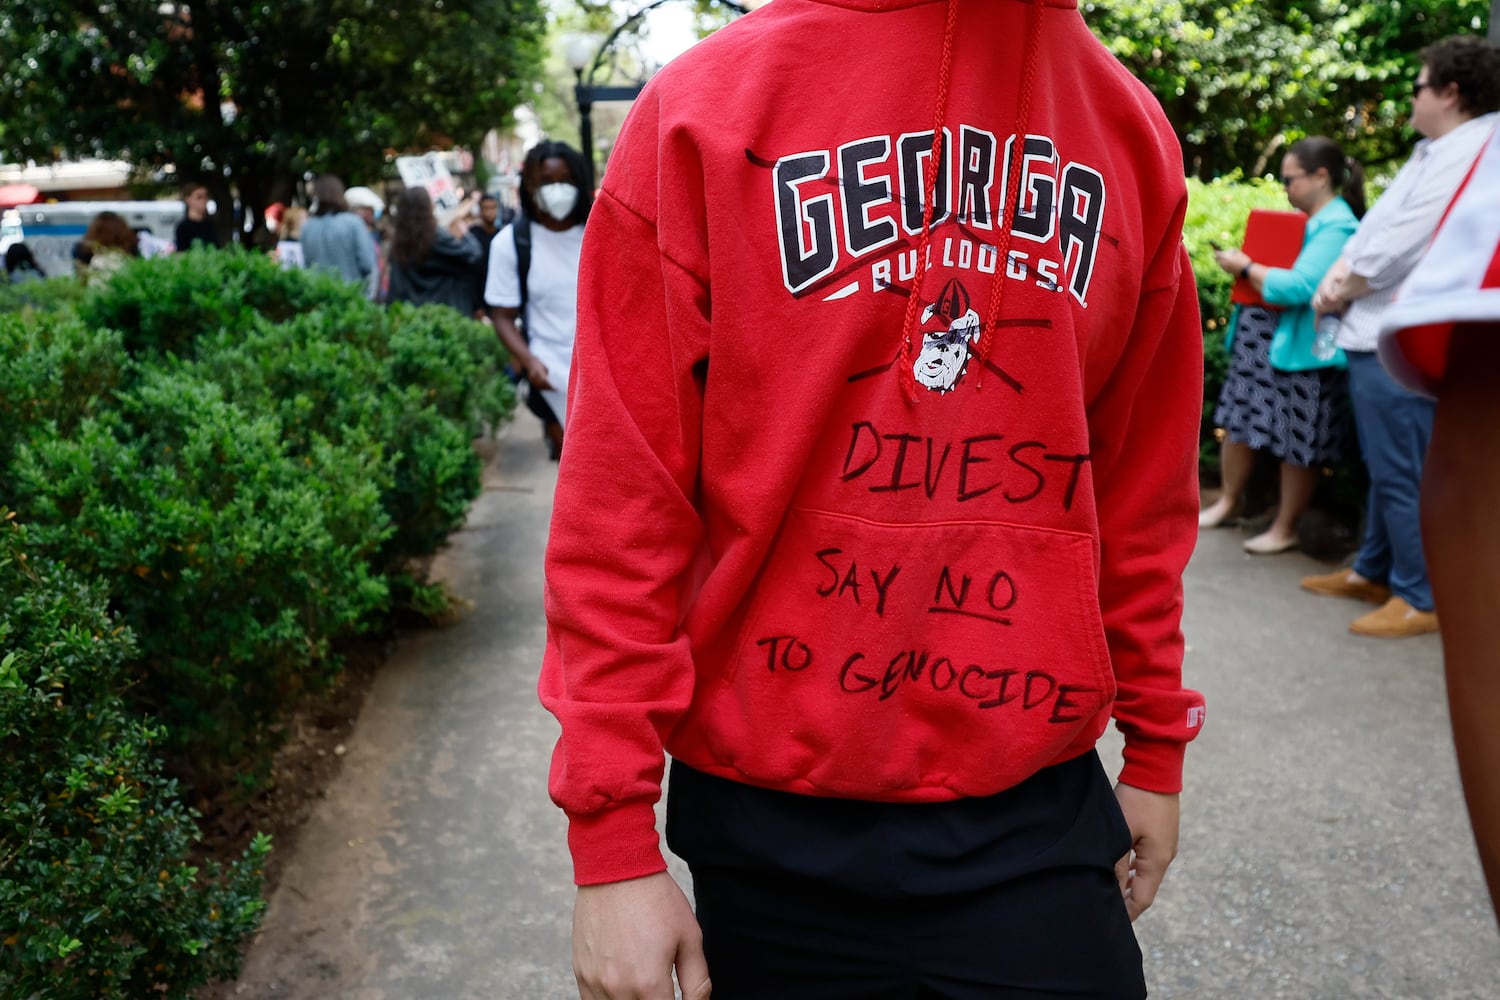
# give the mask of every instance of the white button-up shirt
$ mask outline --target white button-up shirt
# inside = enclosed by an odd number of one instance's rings
[[[1343,258],[1352,273],[1367,279],[1372,291],[1351,303],[1344,315],[1337,344],[1346,351],[1375,351],[1382,317],[1406,278],[1422,257],[1451,198],[1500,119],[1500,111],[1473,118],[1439,138],[1421,140],[1384,195],[1371,208],[1343,250]]]

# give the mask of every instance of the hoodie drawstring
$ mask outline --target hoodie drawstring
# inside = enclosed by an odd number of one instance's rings
[[[973,350],[976,367],[976,388],[982,386],[982,371],[993,341],[993,332],[999,320],[1007,278],[1014,220],[1018,209],[1035,75],[1045,0],[1033,0],[1029,27],[1022,63],[1018,97],[1014,158],[1008,178],[1004,209],[998,222],[997,269],[981,331]],[[959,0],[948,0],[940,71],[929,176],[925,178],[923,220],[917,251],[917,266],[903,324],[903,342],[898,363],[901,367],[900,383],[911,402],[918,401],[914,362],[920,331],[918,318],[921,307],[920,292],[925,278],[939,171],[943,168],[942,158],[944,130],[952,74],[953,46]]]
[[[921,336],[917,317],[921,308],[920,293],[927,267],[926,263],[934,214],[937,179],[943,167],[944,127],[952,74],[953,45],[956,25],[958,0],[948,0],[933,130],[934,134],[929,161],[929,174],[924,178],[923,215],[917,250],[917,265],[903,323],[903,342],[898,363],[901,369],[900,383],[912,403],[917,401],[917,385],[914,368],[915,340]]]

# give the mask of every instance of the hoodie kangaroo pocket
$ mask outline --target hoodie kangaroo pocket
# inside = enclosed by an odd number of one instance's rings
[[[760,575],[728,662],[717,672],[721,685],[702,707],[712,758],[759,783],[862,798],[935,798],[998,792],[1097,738],[1115,690],[1098,606],[1094,541],[1086,534],[995,522],[885,523],[814,510],[792,510]]]

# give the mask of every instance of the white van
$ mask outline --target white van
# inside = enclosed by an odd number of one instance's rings
[[[13,209],[7,208],[0,212],[0,256],[12,245],[22,241],[22,234],[19,214]]]
[[[42,270],[50,277],[73,274],[73,249],[82,238],[94,216],[103,211],[111,211],[122,216],[132,229],[149,237],[143,237],[143,254],[149,256],[146,247],[170,251],[177,223],[184,217],[185,207],[181,201],[82,201],[24,205],[14,209],[15,220],[11,221],[12,211],[5,212],[4,237],[6,244],[23,240],[30,249]]]

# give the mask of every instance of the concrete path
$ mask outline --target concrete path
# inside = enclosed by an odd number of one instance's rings
[[[1158,903],[1137,925],[1154,997],[1438,1000],[1500,997],[1500,944],[1467,828],[1447,727],[1439,647],[1435,636],[1393,643],[1358,639],[1344,630],[1361,606],[1300,593],[1297,578],[1322,567],[1299,554],[1256,559],[1242,554],[1233,529],[1204,534],[1188,577],[1188,681],[1208,696],[1208,726],[1189,754],[1181,852]],[[556,724],[535,702],[535,679],[543,643],[540,565],[555,473],[527,419],[506,432],[468,525],[439,564],[441,576],[476,605],[461,623],[405,640],[379,677],[351,740],[343,775],[301,835],[235,995],[306,1000],[555,1000],[573,997],[568,946],[571,890],[562,819],[547,799],[544,781]],[[1105,759],[1118,760],[1118,742],[1110,742]]]

